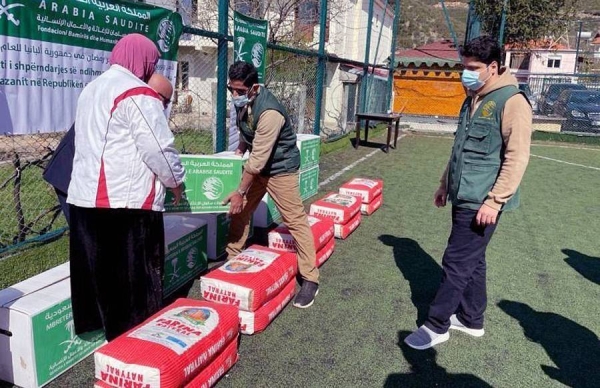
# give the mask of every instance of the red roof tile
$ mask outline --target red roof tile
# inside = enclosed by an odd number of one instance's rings
[[[396,63],[405,65],[412,63],[418,66],[424,63],[430,66],[434,64],[441,66],[447,65],[452,66],[460,62],[458,51],[453,42],[449,40],[440,41],[431,43],[411,49],[400,50],[396,51]]]

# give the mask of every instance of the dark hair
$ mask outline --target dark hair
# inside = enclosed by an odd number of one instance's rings
[[[500,66],[502,62],[502,49],[499,44],[497,39],[490,36],[480,36],[468,42],[463,46],[460,47],[460,53],[462,57],[473,57],[489,66],[494,60]]]
[[[250,87],[258,83],[258,73],[256,69],[252,64],[242,61],[237,61],[229,67],[228,75],[230,80],[239,81],[243,81],[244,86]]]

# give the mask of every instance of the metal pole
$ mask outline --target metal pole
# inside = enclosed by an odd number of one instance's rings
[[[367,26],[367,32],[365,50],[365,57],[363,65],[363,72],[361,82],[361,92],[360,111],[364,113],[366,109],[367,87],[367,83],[368,65],[370,57],[370,53],[371,33],[373,12],[374,4],[374,0],[369,0],[369,4]]]
[[[227,129],[226,122],[227,96],[226,94],[228,62],[228,41],[227,37],[228,21],[228,1],[220,0],[218,10],[218,51],[217,74],[217,99],[216,122],[216,133],[215,152],[220,152],[226,150]]]
[[[440,2],[442,6],[443,12],[449,29],[455,46],[457,48],[459,47],[457,37],[455,33],[446,8],[444,0],[441,0]]]
[[[474,1],[472,0],[469,3],[469,7],[467,21],[467,26],[465,35],[465,39],[464,43],[466,44],[471,40],[475,38],[480,36],[481,27],[481,23],[475,9]]]
[[[506,21],[506,11],[508,4],[508,0],[504,0],[501,16],[501,21],[499,35],[499,40],[498,40],[500,47],[502,47],[504,42],[505,27]]]
[[[388,80],[389,89],[388,90],[388,107],[393,110],[393,103],[392,99],[393,97],[394,81],[395,61],[395,57],[397,41],[397,33],[400,15],[400,0],[395,0],[394,6],[395,8],[395,12],[392,30],[393,30],[392,35],[391,53],[390,58]]]
[[[579,30],[577,38],[576,49],[576,54],[574,68],[574,74],[577,74],[578,64],[579,57],[580,43],[581,36],[582,30],[582,21],[579,21]]]
[[[327,0],[320,0],[320,26],[319,37],[318,60],[317,76],[315,102],[315,118],[313,130],[313,134],[320,135],[321,118],[324,78],[326,74],[325,38],[327,19]]]

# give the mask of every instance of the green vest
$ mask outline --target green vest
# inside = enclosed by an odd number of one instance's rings
[[[478,210],[486,199],[497,179],[504,159],[505,147],[501,133],[502,123],[502,115],[506,101],[520,92],[517,87],[510,85],[491,92],[484,97],[476,111],[471,118],[471,107],[472,97],[467,97],[461,109],[451,157],[449,164],[448,179],[448,197],[454,206]],[[513,196],[502,208],[502,212],[517,208],[519,204],[519,188]]]
[[[251,114],[247,114],[246,108],[238,112],[238,127],[240,130],[241,140],[245,142],[251,150],[259,117],[265,110],[276,110],[284,117],[285,122],[280,132],[274,148],[266,165],[260,175],[271,176],[286,173],[291,173],[295,172],[299,169],[300,161],[300,154],[296,144],[296,135],[292,128],[291,121],[285,109],[279,102],[273,94],[265,88],[261,87],[260,92],[254,100],[251,106]],[[245,116],[240,118],[240,113]]]

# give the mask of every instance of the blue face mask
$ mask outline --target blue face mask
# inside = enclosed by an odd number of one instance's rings
[[[472,91],[478,90],[484,86],[486,81],[479,80],[480,73],[476,71],[468,70],[464,70],[462,75],[461,80],[464,86],[468,89]]]
[[[247,95],[239,95],[241,96],[233,97],[232,98],[233,104],[238,108],[242,108],[248,104],[249,103],[249,99]]]

